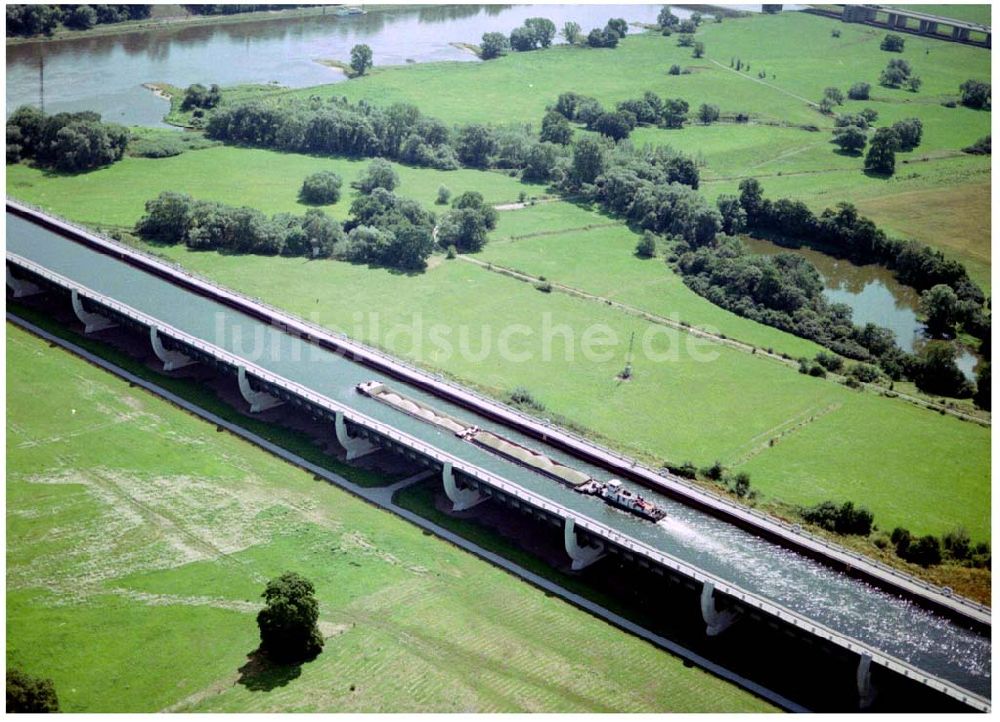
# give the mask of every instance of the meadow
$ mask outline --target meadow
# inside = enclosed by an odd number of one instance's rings
[[[671,145],[701,160],[707,195],[732,191],[742,177],[761,177],[768,195],[786,195],[803,200],[818,210],[844,200],[858,203],[875,221],[900,234],[939,247],[969,265],[977,280],[987,286],[989,273],[982,259],[989,254],[988,198],[976,190],[989,181],[990,157],[965,157],[960,150],[990,133],[991,113],[962,107],[946,108],[941,103],[958,98],[960,84],[970,78],[990,80],[990,50],[907,35],[904,53],[887,53],[878,48],[885,31],[801,13],[781,13],[702,24],[696,38],[705,43],[705,57],[696,59],[673,38],[652,33],[632,35],[613,50],[557,46],[545,51],[518,53],[484,63],[437,63],[395,67],[375,67],[370,75],[347,82],[283,93],[276,97],[342,96],[380,103],[410,102],[426,113],[455,122],[529,123],[538,128],[547,106],[567,90],[593,96],[608,106],[650,90],[662,96],[686,98],[694,111],[702,102],[716,104],[724,114],[748,113],[750,123],[691,124],[680,131],[642,128],[633,133],[633,142]],[[879,112],[878,126],[918,116],[925,127],[920,147],[900,155],[896,175],[889,179],[865,176],[860,156],[839,155],[830,141],[834,120],[816,109],[826,87],[848,88],[861,80],[872,85],[870,101],[846,101],[835,112],[856,112],[868,106]],[[877,77],[890,58],[906,58],[924,82],[918,93],[879,86]],[[925,198],[908,195],[920,189],[968,198],[960,210],[938,201],[934,224],[900,222],[916,210],[927,214]],[[673,76],[666,71],[674,63],[691,70],[690,74]],[[737,73],[729,63],[737,57],[751,67]]]
[[[905,525],[916,531],[940,534],[961,523],[977,538],[989,537],[988,516],[965,500],[988,495],[989,433],[979,426],[908,407],[905,401],[865,397],[829,381],[804,377],[793,368],[660,326],[592,301],[539,292],[533,286],[458,259],[433,258],[427,272],[412,275],[334,261],[224,255],[158,247],[153,250],[224,285],[258,297],[501,397],[519,385],[532,390],[551,414],[649,463],[692,461],[702,467],[719,460],[732,466],[760,467],[752,483],[768,499],[797,503],[848,499],[871,508],[881,526]],[[635,234],[606,216],[563,202],[550,202],[504,213],[482,258],[688,322],[782,353],[814,355],[816,345],[724,312],[688,290],[662,261],[634,257]],[[295,198],[302,176],[321,168],[337,168],[349,182],[365,163],[217,146],[160,160],[130,158],[104,170],[73,176],[48,176],[23,164],[7,168],[11,193],[81,223],[128,228],[140,216],[143,201],[167,189],[230,203],[251,205],[269,213],[305,209]],[[431,207],[442,179],[454,192],[479,189],[491,203],[514,200],[523,189],[543,191],[499,173],[475,171],[444,172],[398,166],[402,181],[399,192]],[[794,470],[778,474],[763,461],[818,417],[839,436],[837,444],[819,434],[796,447]],[[557,329],[564,327],[578,344],[595,324],[612,332],[615,342],[599,361],[585,361],[577,345],[571,358]],[[440,323],[450,329],[453,350],[464,341],[471,354],[454,353],[413,337]],[[517,362],[499,348],[499,334],[512,323],[531,332],[507,336],[508,350],[531,356],[531,363]],[[619,382],[633,332],[636,339],[635,377],[628,383]],[[871,410],[854,425],[836,420],[857,403]],[[877,468],[859,469],[872,456],[871,439],[882,441]],[[901,494],[897,483],[903,472],[920,494]],[[667,361],[644,362],[644,343]],[[331,209],[344,218],[351,192]],[[716,357],[710,362],[699,361],[702,350]]]
[[[7,664],[54,680],[63,711],[528,711],[768,711],[769,705],[648,645],[367,504],[203,422],[14,327],[7,326]],[[251,655],[257,645],[256,613],[265,581],[292,566],[315,582],[326,646],[319,658],[300,667],[270,668]]]

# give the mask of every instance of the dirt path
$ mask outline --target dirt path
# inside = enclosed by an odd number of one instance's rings
[[[711,62],[724,70],[732,73],[742,78],[768,87],[788,96],[804,102],[813,107],[819,109],[819,104],[804,97],[790,92],[776,85],[769,83],[762,79],[745,75],[734,69],[728,67],[713,59],[710,59]]]

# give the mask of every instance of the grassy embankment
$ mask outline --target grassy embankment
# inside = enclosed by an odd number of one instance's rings
[[[645,644],[368,505],[139,390],[8,325],[7,663],[53,679],[64,711],[152,711],[168,708],[196,711],[595,711],[764,711],[764,703]],[[265,580],[291,567],[307,575],[317,585],[322,630],[328,637],[324,654],[300,668],[273,670],[246,662],[258,642],[254,617]]]

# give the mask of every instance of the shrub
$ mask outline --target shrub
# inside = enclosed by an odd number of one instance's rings
[[[680,477],[693,480],[697,478],[697,469],[693,463],[689,461],[687,461],[680,465],[668,465],[667,467],[668,471]]]
[[[523,386],[517,386],[508,395],[509,402],[517,406],[527,407],[537,411],[542,411],[546,408],[541,402],[534,398],[531,392]]]
[[[449,203],[451,196],[451,191],[446,185],[441,184],[438,189],[435,203],[438,205],[446,205]]]
[[[6,678],[6,713],[55,713],[60,711],[58,700],[52,680],[33,677],[20,670],[8,667]]]
[[[717,460],[713,465],[704,471],[704,475],[709,479],[715,481],[722,480],[725,470],[721,462]]]
[[[991,105],[991,84],[977,80],[969,79],[960,85],[962,104],[968,107],[978,109],[984,109]]]
[[[856,82],[848,89],[848,98],[854,100],[865,100],[869,99],[871,86],[868,82]]]
[[[955,560],[960,561],[966,560],[971,556],[972,550],[971,540],[967,531],[963,527],[959,527],[947,533],[943,536],[942,545],[949,557]]]
[[[638,242],[635,251],[636,255],[642,258],[651,258],[655,256],[657,249],[655,235],[648,231],[646,231]]]
[[[363,193],[370,193],[377,188],[382,188],[388,191],[394,190],[399,185],[399,177],[389,161],[379,158],[375,158],[371,162],[363,173],[352,185]]]
[[[973,144],[962,149],[966,153],[980,155],[991,155],[991,137],[989,135],[979,139]]]
[[[826,370],[818,363],[813,363],[810,367],[808,371],[808,375],[819,378],[825,378],[827,374]]]
[[[804,519],[825,529],[843,535],[855,535],[866,536],[871,532],[873,524],[873,514],[863,507],[855,507],[853,502],[847,501],[839,506],[831,501],[826,501],[809,508],[803,509],[801,513]]]
[[[904,49],[905,41],[902,36],[890,33],[884,37],[880,44],[880,49],[884,51],[895,52],[902,52]]]
[[[299,196],[303,202],[315,205],[326,205],[335,203],[340,199],[342,180],[340,176],[330,171],[321,171],[310,175],[304,180]]]
[[[816,362],[828,371],[836,373],[842,370],[843,366],[843,359],[838,355],[821,351],[815,357]]]
[[[547,281],[543,281],[536,284],[535,287],[538,290],[544,293],[551,293],[553,289],[551,282]]]
[[[849,377],[861,383],[873,383],[877,381],[880,375],[878,368],[870,364],[862,363],[853,364],[848,373]]]

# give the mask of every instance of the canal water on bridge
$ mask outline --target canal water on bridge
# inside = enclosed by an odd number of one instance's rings
[[[384,381],[403,393],[484,428],[495,429],[515,440],[538,449],[540,443],[393,379],[389,379],[350,360],[295,339],[245,315],[71,241],[7,213],[7,249],[109,297],[222,348],[422,440],[676,558],[826,626],[984,697],[990,698],[990,640],[941,617],[703,513],[642,488],[640,492],[668,510],[669,518],[656,525],[614,509],[593,497],[583,496],[545,476],[507,461],[355,391],[357,383],[374,379]],[[545,449],[552,457],[604,480],[609,475],[557,451]]]

